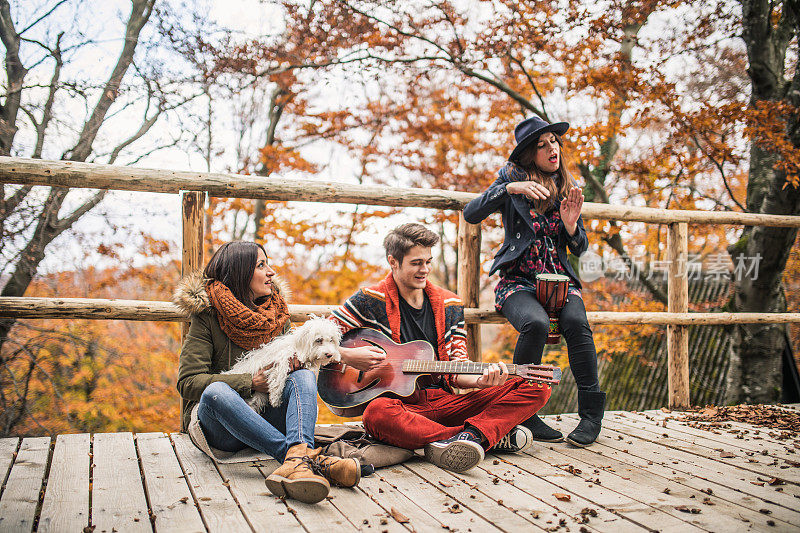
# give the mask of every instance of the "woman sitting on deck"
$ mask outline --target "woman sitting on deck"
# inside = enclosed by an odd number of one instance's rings
[[[291,329],[288,310],[263,246],[253,242],[234,241],[225,244],[216,251],[201,276],[197,274],[183,280],[175,294],[175,303],[191,315],[191,324],[180,354],[177,387],[184,401],[182,427],[201,450],[216,458],[250,447],[273,457],[283,463],[267,480],[268,489],[277,496],[294,498],[307,503],[317,503],[329,494],[330,482],[350,487],[358,482],[360,465],[356,459],[340,459],[321,455],[314,448],[314,431],[317,415],[317,392],[315,375],[311,370],[299,368],[288,375],[280,408],[268,404],[258,413],[245,402],[255,392],[269,392],[264,371],[254,376],[247,374],[220,374],[230,368],[244,351],[259,347]]]
[[[500,271],[500,280],[495,289],[496,309],[505,316],[520,334],[514,351],[513,360],[515,364],[540,364],[550,322],[548,315],[536,296],[538,274],[557,274],[568,277],[569,282],[566,302],[558,318],[567,345],[569,362],[577,387],[579,425],[565,439],[571,444],[582,447],[592,444],[600,433],[606,396],[599,386],[596,351],[581,294],[581,284],[567,258],[567,248],[578,257],[588,249],[588,241],[581,216],[583,195],[568,172],[561,153],[562,137],[570,126],[565,122],[550,124],[536,116],[522,121],[515,129],[516,146],[496,179],[488,189],[464,207],[464,219],[475,225],[496,211],[501,211],[505,235],[504,242],[495,258],[489,274]],[[554,442],[563,440],[562,433],[546,425],[537,415],[522,423],[530,429],[535,440]]]

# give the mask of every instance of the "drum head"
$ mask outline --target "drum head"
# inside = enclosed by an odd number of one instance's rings
[[[536,279],[539,280],[554,282],[558,282],[569,281],[569,277],[565,275],[548,273],[542,273],[536,275]]]

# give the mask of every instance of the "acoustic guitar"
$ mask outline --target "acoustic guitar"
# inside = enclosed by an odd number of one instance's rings
[[[435,352],[430,343],[420,340],[399,344],[377,330],[366,328],[357,328],[345,333],[340,346],[351,348],[373,345],[387,354],[381,365],[368,371],[361,371],[342,363],[334,363],[321,367],[318,377],[318,394],[335,415],[347,417],[360,416],[370,401],[380,396],[387,396],[403,398],[414,394],[418,377],[425,374],[482,374],[489,363],[450,361],[439,361],[435,359]],[[553,384],[559,384],[562,369],[548,365],[532,365],[508,364],[509,374],[519,376],[527,380]]]

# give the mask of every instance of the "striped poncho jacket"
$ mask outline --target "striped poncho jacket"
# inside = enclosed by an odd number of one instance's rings
[[[394,342],[400,343],[400,323],[399,292],[391,272],[383,280],[374,286],[362,288],[332,313],[332,317],[345,332],[358,327],[368,327],[378,330],[391,337]],[[424,291],[428,296],[433,310],[438,341],[438,359],[444,361],[467,361],[466,335],[462,302],[458,296],[427,281]],[[449,375],[447,380],[451,388],[453,375]]]

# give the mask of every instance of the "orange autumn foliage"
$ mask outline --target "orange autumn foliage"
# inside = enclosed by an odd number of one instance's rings
[[[3,351],[5,370],[8,374],[23,379],[34,364],[33,372],[24,384],[15,378],[4,382],[3,394],[6,401],[26,402],[26,415],[13,431],[20,436],[81,432],[124,431],[174,431],[179,425],[178,410],[179,400],[176,392],[177,358],[180,348],[180,324],[174,323],[95,320],[24,320],[15,325]],[[89,269],[78,272],[65,272],[43,277],[31,286],[30,295],[41,297],[81,297],[114,298],[124,294],[128,297],[142,299],[167,299],[170,295],[164,291],[178,279],[173,265],[173,279],[165,279],[165,268],[148,267],[134,271],[123,268]]]

